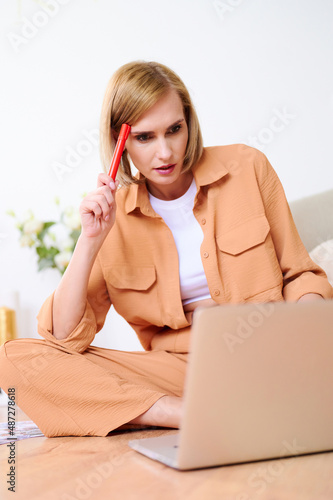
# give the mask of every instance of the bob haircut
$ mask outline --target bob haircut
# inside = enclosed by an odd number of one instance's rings
[[[108,172],[116,142],[122,123],[132,125],[167,92],[174,89],[182,101],[184,114],[188,128],[188,138],[183,165],[183,172],[189,171],[200,158],[203,150],[202,136],[197,116],[188,91],[181,79],[169,68],[157,62],[134,61],[121,66],[114,74],[109,81],[102,105],[100,124],[100,150],[103,169]],[[125,148],[120,164],[118,176],[121,184],[126,185],[144,182],[144,180],[133,177],[128,153]]]

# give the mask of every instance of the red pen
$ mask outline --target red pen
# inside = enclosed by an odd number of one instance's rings
[[[123,124],[120,131],[114,152],[111,163],[108,175],[115,181],[116,176],[120,162],[123,151],[124,151],[125,143],[128,137],[131,128],[128,124]]]

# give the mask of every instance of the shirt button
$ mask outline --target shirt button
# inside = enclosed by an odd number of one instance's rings
[[[204,217],[201,221],[202,225],[205,225],[206,224],[206,220]]]
[[[216,289],[215,291],[214,289],[213,295],[215,296],[219,296],[220,294],[220,290]]]
[[[204,252],[203,255],[204,258],[208,258],[209,257],[209,253],[208,252]]]

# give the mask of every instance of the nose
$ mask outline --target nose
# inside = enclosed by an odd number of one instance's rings
[[[161,138],[157,141],[156,146],[157,146],[156,151],[156,156],[159,160],[164,162],[168,162],[170,159],[172,155],[172,151],[170,146],[166,138]]]

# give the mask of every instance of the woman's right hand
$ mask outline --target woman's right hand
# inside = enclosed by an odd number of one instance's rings
[[[104,240],[115,222],[116,211],[115,192],[118,186],[118,181],[114,182],[112,178],[104,173],[98,175],[97,189],[89,193],[82,201],[80,207],[80,212],[82,228],[82,234],[89,238],[99,238]]]

